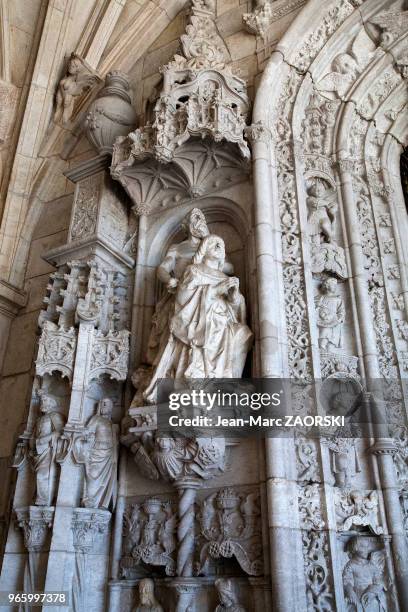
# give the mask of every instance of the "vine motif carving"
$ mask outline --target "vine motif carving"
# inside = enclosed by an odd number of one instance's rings
[[[305,291],[305,285],[300,238],[300,233],[294,176],[294,159],[291,122],[292,105],[301,82],[301,76],[292,71],[284,87],[275,112],[277,120],[275,129],[276,155],[278,162],[278,183],[280,206],[280,215],[282,231],[282,247],[284,262],[284,276],[286,322],[289,345],[289,375],[294,378],[307,380],[311,375],[309,346],[310,342],[309,335]]]
[[[98,209],[99,189],[99,176],[93,176],[82,181],[77,187],[75,196],[74,209],[70,230],[70,241],[79,240],[88,237],[94,234],[96,230]]]
[[[348,0],[342,0],[329,10],[324,16],[321,22],[307,38],[305,42],[297,53],[292,64],[302,71],[306,71],[314,58],[323,47],[326,42],[330,37],[353,11],[354,9]]]

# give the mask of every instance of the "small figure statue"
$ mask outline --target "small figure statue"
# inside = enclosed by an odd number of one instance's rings
[[[231,612],[246,612],[245,608],[237,601],[237,597],[234,586],[232,580],[228,579],[223,579],[221,578],[215,581],[215,586],[217,590],[220,603],[216,606],[215,612],[222,612],[226,611]]]
[[[345,311],[342,297],[337,292],[337,281],[334,277],[324,280],[321,286],[322,296],[316,298],[317,320],[317,324],[319,328],[319,345],[322,350],[328,351],[330,347],[337,348],[342,348],[342,328],[345,318]]]
[[[155,597],[154,592],[154,581],[149,578],[145,578],[140,580],[139,585],[139,597],[140,601],[138,606],[134,608],[132,612],[164,612],[162,607]]]
[[[91,87],[95,83],[97,79],[96,75],[91,74],[79,56],[72,54],[68,62],[67,75],[60,80],[56,96],[56,109],[54,117],[55,122],[67,123],[72,117],[74,109],[75,98]]]
[[[54,398],[42,393],[40,409],[42,414],[38,417],[36,422],[33,436],[30,440],[30,455],[32,459],[33,468],[36,473],[36,498],[35,505],[42,506],[51,506],[55,495],[56,482],[57,476],[57,465],[55,459],[57,451],[57,444],[65,424],[65,419],[56,409],[57,404]]]
[[[113,402],[110,398],[104,398],[99,401],[96,415],[92,416],[87,425],[84,439],[87,443],[83,459],[78,452],[77,461],[85,464],[85,474],[84,491],[82,501],[83,506],[89,508],[100,508],[109,509],[110,505],[113,509],[116,503],[117,487],[118,438],[118,426],[111,422]]]
[[[309,232],[313,246],[318,246],[323,242],[330,243],[334,241],[334,226],[337,210],[336,193],[334,189],[327,190],[321,180],[317,180],[308,190],[307,205],[310,212],[308,219]]]
[[[328,440],[328,446],[331,452],[332,466],[332,470],[335,480],[335,485],[341,488],[349,488],[351,479],[358,473],[361,472],[361,468],[359,458],[354,439],[350,438],[332,437],[334,438]]]
[[[343,571],[343,581],[346,601],[348,605],[347,610],[350,612],[386,612],[387,608],[384,581],[384,569],[385,564],[383,551],[374,550],[370,552],[371,543],[369,538],[362,536],[355,536],[349,543],[348,550],[350,558]]]
[[[335,226],[337,209],[336,192],[335,188],[326,188],[325,183],[322,179],[317,178],[312,186],[308,189],[306,201],[309,212],[308,221],[308,232],[310,237],[311,247],[311,265],[313,273],[331,272],[342,278],[347,278],[347,268],[345,260],[344,250],[340,246],[336,244],[335,235]]]

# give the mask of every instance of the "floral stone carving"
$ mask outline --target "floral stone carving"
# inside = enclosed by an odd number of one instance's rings
[[[33,505],[28,508],[20,508],[15,511],[18,525],[23,530],[25,547],[30,552],[41,552],[44,548],[47,542],[53,522],[54,508],[38,508]]]
[[[369,528],[372,533],[379,535],[383,534],[383,529],[379,524],[379,518],[378,495],[376,491],[358,491],[336,490],[336,515],[339,528],[343,531],[349,531],[354,527],[364,526]]]

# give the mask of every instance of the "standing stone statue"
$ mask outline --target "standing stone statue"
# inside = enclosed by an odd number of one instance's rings
[[[343,578],[345,597],[348,605],[347,610],[350,612],[386,612],[387,608],[384,581],[384,552],[376,550],[369,552],[372,547],[371,538],[354,536],[348,545],[350,558],[343,571]]]
[[[96,415],[92,416],[87,425],[85,438],[87,445],[85,452],[85,459],[78,462],[85,462],[85,479],[82,503],[84,507],[109,509],[110,505],[115,508],[117,492],[118,435],[118,427],[111,422],[113,404],[111,398],[104,398],[99,401]]]
[[[209,235],[201,243],[193,259],[193,263],[187,267],[182,278],[178,283],[175,299],[174,314],[170,321],[170,334],[145,395],[146,400],[154,403],[157,381],[162,378],[190,379],[201,378],[240,378],[252,339],[252,333],[246,324],[246,314],[245,301],[239,290],[239,278],[227,276],[223,271],[225,260],[225,248],[224,241],[216,235]]]
[[[311,267],[313,273],[331,272],[335,274],[340,278],[347,278],[348,274],[345,259],[344,250],[336,243],[335,236],[335,230],[336,216],[338,208],[336,189],[325,187],[325,182],[321,179],[317,178],[314,183],[307,191],[307,196],[306,200],[308,211],[308,233],[310,237],[311,249]]]
[[[316,299],[317,324],[319,329],[319,345],[322,350],[327,351],[332,347],[337,349],[342,347],[342,329],[345,318],[345,310],[342,297],[337,292],[337,281],[334,277],[324,280],[321,286],[322,295]]]
[[[56,482],[57,478],[57,465],[55,460],[58,440],[62,432],[65,422],[64,418],[56,409],[57,403],[53,398],[44,394],[41,397],[41,402],[40,409],[42,414],[37,419],[33,435],[30,441],[30,453],[34,470],[36,474],[36,497],[35,504],[41,506],[51,506],[55,495]]]
[[[147,362],[153,365],[157,364],[168,338],[168,331],[169,321],[174,311],[174,296],[178,283],[187,267],[191,262],[201,242],[209,233],[205,217],[200,209],[194,208],[185,218],[182,223],[182,227],[188,234],[187,239],[178,244],[171,245],[157,271],[157,277],[166,286],[167,292],[157,304],[152,321],[152,329],[148,343]]]
[[[323,242],[329,243],[334,241],[334,227],[337,209],[336,194],[335,190],[327,190],[321,181],[316,180],[315,184],[310,187],[308,191],[307,204],[309,211],[308,224],[309,228],[309,232],[313,246],[317,247]]]
[[[246,612],[245,608],[237,602],[237,594],[236,594],[233,582],[229,579],[217,579],[215,584],[220,602],[216,607],[215,612]]]
[[[154,592],[154,583],[152,579],[148,578],[145,578],[139,581],[139,597],[140,601],[138,606],[134,608],[132,612],[164,612],[162,607],[155,597]]]

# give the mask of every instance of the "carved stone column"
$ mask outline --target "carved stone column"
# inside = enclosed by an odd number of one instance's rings
[[[364,267],[364,258],[362,249],[352,181],[352,172],[353,162],[343,158],[339,163],[345,214],[349,234],[350,254],[352,262],[357,300],[357,307],[362,336],[363,349],[365,360],[367,382],[370,390],[378,397],[378,383],[382,378],[378,362],[378,357],[372,313],[370,309],[370,300]],[[398,591],[402,607],[408,607],[408,548],[399,498],[398,485],[393,457],[397,450],[392,439],[388,438],[383,424],[376,425],[374,417],[373,431],[376,441],[371,451],[376,457],[380,475],[380,482],[383,493],[389,533],[392,537],[391,546],[393,553],[396,576],[398,583]],[[371,405],[371,416],[375,416],[375,406]]]
[[[271,143],[272,135],[267,127],[258,122],[247,129],[247,134],[251,141],[252,148],[255,201],[255,214],[256,260],[258,288],[258,309],[261,362],[259,377],[283,377],[285,371],[286,333],[284,315],[279,308],[274,307],[275,300],[282,304],[284,299],[279,207],[272,204],[278,200],[277,186],[273,183]],[[272,587],[276,609],[284,611],[290,610],[294,600],[292,591],[293,555],[296,548],[297,525],[288,501],[296,497],[296,484],[287,474],[288,460],[291,444],[290,440],[279,438],[268,438],[265,443],[266,453],[268,516],[271,573]],[[277,293],[275,299],[271,301],[271,287]]]
[[[108,531],[108,527],[111,517],[111,513],[105,510],[90,510],[82,508],[78,508],[74,510],[71,526],[73,534],[73,544],[75,551],[75,573],[72,585],[72,607],[75,612],[81,612],[87,609],[87,599],[89,592],[88,584],[89,580],[88,555],[95,552],[100,535],[104,534]]]
[[[47,288],[46,308],[39,316],[41,331],[36,367],[36,380],[26,429],[19,442],[14,465],[19,468],[14,505],[30,504],[33,493],[33,480],[29,464],[41,456],[42,448],[36,450],[35,425],[41,417],[38,412],[43,395],[49,396],[55,412],[49,417],[51,431],[58,429],[49,458],[55,477],[56,489],[52,494],[55,506],[44,588],[49,591],[72,591],[72,580],[80,585],[74,595],[77,603],[85,596],[83,586],[87,560],[84,551],[91,545],[72,542],[72,531],[66,528],[73,521],[75,534],[80,527],[87,534],[102,530],[101,520],[116,503],[117,459],[117,423],[121,417],[123,382],[127,378],[129,351],[129,297],[132,287],[131,271],[135,262],[126,252],[128,237],[128,211],[124,195],[108,175],[109,156],[101,155],[74,168],[68,176],[76,185],[68,241],[65,245],[47,253],[45,257],[56,269]],[[92,455],[98,427],[104,428],[104,435],[111,440],[111,457],[106,450],[104,462],[110,462],[99,485],[107,490],[93,497],[98,488],[94,486],[92,469],[87,471],[86,458]],[[10,530],[3,573],[8,576],[14,590],[23,590],[19,577],[22,573],[11,554],[18,550],[18,543]],[[106,549],[99,558],[95,595],[103,609],[108,568],[108,538],[102,542]],[[99,507],[81,510],[78,506],[93,503]],[[76,609],[84,609],[82,604],[76,603]],[[93,490],[88,499],[85,493]]]

